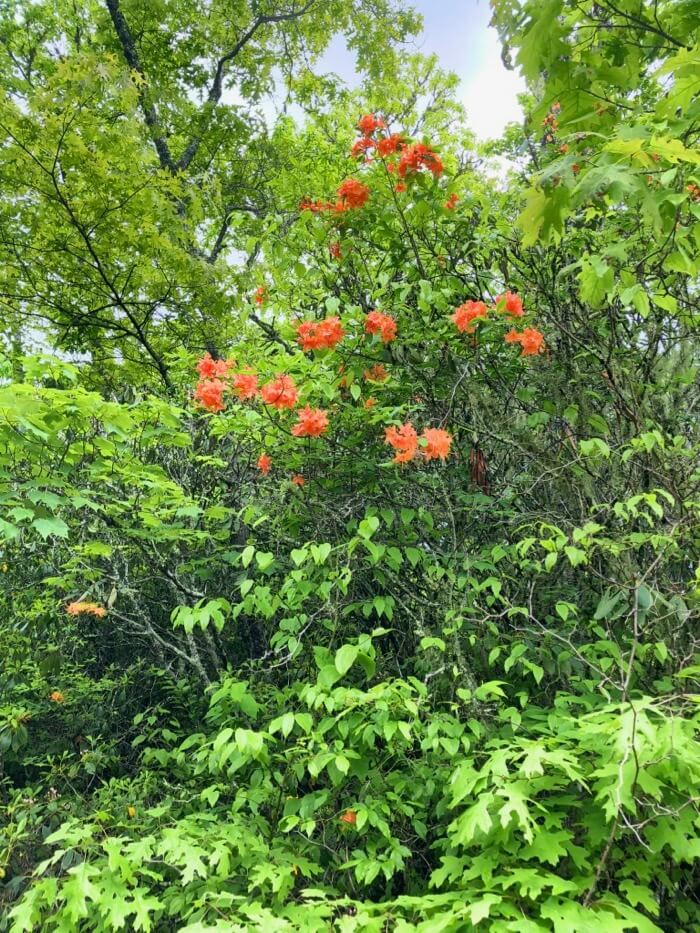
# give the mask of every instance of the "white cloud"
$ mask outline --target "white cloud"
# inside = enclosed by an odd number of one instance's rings
[[[478,47],[478,64],[470,69],[470,74],[462,80],[462,99],[467,110],[469,126],[481,140],[499,137],[508,122],[521,122],[523,117],[521,109],[517,101],[517,95],[525,91],[525,82],[518,72],[506,70],[501,59],[501,50],[498,36],[494,29],[488,28],[480,32]]]

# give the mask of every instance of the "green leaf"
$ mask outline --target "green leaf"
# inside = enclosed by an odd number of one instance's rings
[[[347,644],[337,650],[335,656],[335,667],[339,674],[344,675],[350,669],[357,658],[359,650],[359,646]]]
[[[275,555],[271,552],[262,552],[258,551],[255,555],[257,565],[261,571],[263,571],[269,568],[275,560]]]
[[[484,792],[479,795],[476,802],[454,821],[450,828],[453,832],[452,837],[453,844],[463,846],[469,845],[479,833],[486,835],[494,824],[489,809],[494,799],[494,794],[490,792]]]
[[[324,564],[331,552],[331,543],[324,543],[320,545],[311,545],[311,552],[313,560],[317,564]]]
[[[44,540],[51,536],[56,536],[62,538],[67,538],[69,533],[68,525],[62,520],[55,517],[49,518],[37,518],[32,521],[32,525],[39,533]]]
[[[361,521],[358,529],[358,533],[362,538],[369,539],[376,532],[379,527],[380,523],[379,519],[375,516],[371,516]]]
[[[293,562],[297,567],[301,566],[309,556],[309,552],[307,548],[302,548],[298,549],[293,549],[290,553],[291,558]]]
[[[623,596],[622,592],[612,592],[608,590],[601,598],[597,606],[594,616],[594,620],[598,621],[610,617],[613,610],[619,603]]]
[[[586,552],[573,546],[565,546],[564,551],[572,567],[576,567],[587,562],[587,557]]]
[[[592,255],[583,259],[581,271],[579,277],[581,299],[594,308],[599,308],[612,290],[614,283],[614,271],[600,256]]]

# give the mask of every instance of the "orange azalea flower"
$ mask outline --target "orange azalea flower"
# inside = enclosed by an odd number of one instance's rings
[[[561,146],[560,144],[558,151],[563,154],[566,154],[569,150],[569,145],[565,143],[564,142]]]
[[[337,316],[332,316],[318,323],[317,332],[318,339],[323,347],[328,348],[333,348],[341,341],[345,334],[344,329],[340,320]]]
[[[222,400],[222,396],[226,386],[220,379],[202,379],[197,384],[194,395],[195,400],[208,410],[214,412],[222,411],[225,407]]]
[[[459,200],[459,196],[455,193],[454,193],[449,196],[448,200],[444,204],[445,209],[449,210],[453,210],[456,206],[456,205]]]
[[[506,343],[520,343],[522,348],[521,356],[537,355],[541,350],[544,342],[543,334],[538,330],[534,328],[525,328],[521,333],[514,330],[509,331],[505,336]]]
[[[357,820],[357,813],[353,810],[349,809],[339,818],[341,822],[355,827]]]
[[[308,198],[303,198],[298,205],[300,211],[309,211],[313,213],[320,213],[332,210],[334,205],[329,202],[318,199],[314,201]]]
[[[577,163],[575,163],[571,166],[572,172],[575,176],[576,175],[580,172],[580,165]]]
[[[272,460],[265,452],[258,457],[257,466],[261,473],[265,476],[269,474],[270,469],[272,465]]]
[[[439,458],[445,460],[449,454],[452,441],[451,435],[445,430],[434,428],[429,428],[424,430],[421,436],[427,443],[423,450],[423,455],[427,461]]]
[[[367,203],[370,193],[370,189],[360,181],[351,178],[344,181],[337,190],[339,201],[339,209],[343,210],[361,208]]]
[[[368,410],[372,409],[376,405],[377,399],[371,395],[364,403],[364,408]]]
[[[522,356],[536,355],[541,351],[544,341],[543,334],[538,330],[534,328],[525,328],[520,336],[520,341],[522,348]]]
[[[291,482],[295,485],[300,486],[298,487],[303,487],[305,483],[305,477],[301,474],[294,474],[291,479]]]
[[[265,286],[261,285],[255,290],[254,295],[254,300],[256,304],[261,305],[263,304],[265,299],[267,290]]]
[[[523,308],[522,300],[519,295],[506,290],[504,294],[497,297],[497,306],[501,305],[500,311],[502,310],[511,317],[522,317],[524,313]]]
[[[458,307],[452,316],[452,319],[460,332],[473,333],[476,325],[474,321],[487,318],[488,314],[487,307],[483,302],[470,300]]]
[[[393,341],[396,337],[397,327],[395,320],[391,317],[378,311],[374,310],[367,315],[364,326],[367,334],[379,334],[383,342],[386,343]]]
[[[211,378],[225,376],[234,364],[234,360],[214,360],[208,351],[203,358],[197,363],[197,371],[202,378]]]
[[[399,427],[391,426],[385,429],[385,441],[397,451],[393,462],[402,463],[409,462],[415,456],[418,446],[418,436],[413,426],[409,423],[406,423]]]
[[[357,127],[364,136],[371,136],[378,128],[382,128],[385,126],[385,122],[380,118],[372,114],[368,114],[361,117],[361,118],[358,122]]]
[[[337,259],[342,259],[342,251],[340,242],[336,242],[329,243],[329,252],[332,258]]]
[[[297,340],[304,351],[316,349],[333,348],[344,338],[345,332],[341,322],[336,315],[320,322],[308,321],[300,323],[297,327]]]
[[[73,615],[90,614],[100,618],[106,616],[107,610],[95,603],[91,602],[72,602],[66,606],[66,614]]]
[[[261,395],[264,402],[279,409],[291,409],[296,405],[298,398],[298,392],[293,380],[290,376],[282,374],[263,386],[261,390]]]
[[[60,691],[57,690],[52,692],[49,696],[49,701],[56,703],[63,703],[65,700],[64,694]]]
[[[392,134],[381,139],[377,143],[377,152],[381,157],[385,157],[401,149],[403,145],[403,137],[399,134]]]
[[[380,363],[376,363],[371,368],[364,371],[364,379],[371,382],[384,382],[389,378],[389,374],[385,367]]]
[[[298,324],[296,328],[297,334],[297,340],[301,347],[305,351],[317,348],[316,322],[305,321]]]
[[[398,184],[397,182],[395,189],[397,193],[403,193],[407,191],[407,185],[403,182],[399,182]]]
[[[398,167],[398,173],[402,178],[409,174],[416,174],[422,167],[428,170],[437,178],[445,169],[439,156],[433,151],[431,147],[421,143],[416,143],[404,148]]]
[[[255,373],[245,374],[241,373],[234,376],[232,383],[234,392],[240,400],[245,400],[254,398],[258,393],[258,377]]]
[[[367,150],[373,148],[375,144],[373,140],[365,136],[358,139],[352,145],[350,153],[351,157],[356,157],[367,152]]]
[[[326,432],[328,428],[328,417],[326,412],[321,409],[313,409],[308,406],[306,406],[298,412],[298,421],[292,428],[292,435],[299,437],[317,437]]]

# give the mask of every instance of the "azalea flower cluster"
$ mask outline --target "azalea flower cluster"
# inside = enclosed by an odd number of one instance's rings
[[[505,336],[506,343],[519,343],[522,349],[521,354],[523,356],[537,355],[543,349],[544,338],[541,332],[535,328],[529,327],[520,332],[512,328]]]
[[[281,411],[295,409],[299,400],[299,393],[292,377],[282,372],[260,387],[255,372],[233,372],[237,364],[232,360],[214,360],[208,352],[197,364],[200,380],[195,390],[195,399],[209,411],[216,412],[224,409],[223,395],[229,391],[243,401],[260,397],[264,403]],[[388,171],[399,176],[395,191],[406,190],[406,182],[423,170],[438,178],[445,168],[438,154],[426,143],[409,143],[399,134],[388,134],[384,120],[368,113],[358,123],[362,136],[353,144],[352,155],[363,155],[367,161],[371,160],[370,152],[382,159],[397,156],[386,164]],[[446,460],[451,450],[453,437],[443,428],[425,428],[420,435],[410,422],[385,428],[385,441],[395,452],[393,462],[404,464],[419,458],[425,461]],[[524,317],[523,301],[515,292],[507,291],[498,297],[491,309],[482,301],[469,300],[456,308],[451,317],[459,333],[474,334],[478,324],[488,318],[491,311],[502,313],[514,321]],[[302,351],[334,350],[347,334],[339,316],[331,316],[321,320],[300,321],[296,326],[297,341]],[[303,211],[340,213],[365,207],[370,195],[370,188],[355,178],[348,178],[338,187],[336,202],[304,199],[300,206]],[[326,410],[305,405],[296,412],[297,419],[291,428],[291,436],[315,438],[325,434],[330,426]],[[393,342],[399,332],[394,317],[374,309],[364,318],[364,332],[386,344]],[[512,329],[505,335],[505,343],[519,343],[523,356],[535,355],[543,349],[544,337],[534,326],[520,330]],[[383,383],[389,375],[382,363],[375,363],[363,373],[369,383]],[[268,475],[274,462],[264,450],[256,461],[262,475]],[[328,247],[332,258],[341,258],[341,244],[333,241]],[[454,210],[459,198],[452,193],[443,205],[446,210]],[[260,286],[254,294],[255,303],[262,304],[266,294],[265,286]],[[305,484],[304,476],[298,473],[291,476],[291,483],[299,487]],[[364,407],[369,411],[377,402],[372,395],[364,401]],[[556,116],[546,124],[552,132],[556,130]],[[345,376],[339,386],[349,384]]]
[[[463,333],[473,334],[479,321],[488,319],[489,310],[484,302],[469,300],[457,308],[451,317],[458,330]],[[505,342],[510,343],[519,343],[522,349],[521,356],[537,355],[542,349],[544,342],[543,334],[535,328],[529,327],[521,331],[511,329],[505,336]],[[522,300],[518,294],[507,291],[496,299],[495,310],[504,313],[511,318],[517,319],[524,317],[524,312]]]
[[[194,392],[195,400],[210,411],[215,412],[224,410],[223,393],[231,390],[240,400],[249,400],[259,396],[264,403],[279,410],[292,410],[298,405],[299,393],[293,378],[286,374],[279,374],[259,388],[256,373],[231,373],[235,360],[214,360],[208,352],[196,366],[201,378]],[[309,327],[314,322],[305,322],[297,328],[301,346],[310,341],[314,348],[321,346],[335,346],[345,333],[337,316]],[[327,413],[323,409],[306,406],[297,411],[297,420],[290,430],[294,437],[319,437],[328,430],[329,424]],[[272,466],[272,458],[264,452],[258,457],[257,466],[263,475],[268,475]],[[304,477],[297,473],[292,479],[293,484],[300,486],[304,484]]]
[[[207,352],[197,365],[200,379],[195,389],[194,397],[203,407],[210,411],[215,412],[224,410],[223,394],[227,391],[231,391],[241,400],[253,399],[258,393],[258,378],[256,374],[250,372],[234,373],[230,372],[236,364],[234,360],[215,360]]]
[[[75,616],[79,615],[88,614],[100,618],[106,616],[107,610],[95,603],[91,602],[84,602],[79,601],[69,603],[66,607],[67,614]]]
[[[378,335],[384,344],[391,342],[396,338],[397,332],[397,325],[395,320],[390,316],[376,310],[372,310],[366,317],[365,322],[365,332],[371,335]]]
[[[299,210],[315,213],[329,212],[339,214],[363,207],[369,199],[370,193],[370,188],[355,178],[347,178],[337,189],[337,198],[335,202],[325,201],[320,199],[314,200],[305,197],[299,204]]]
[[[263,402],[281,410],[295,408],[298,401],[298,391],[291,375],[281,374],[259,388],[257,375],[253,372],[231,372],[236,365],[234,360],[215,360],[208,352],[196,365],[200,378],[195,388],[194,399],[203,407],[212,412],[225,410],[224,393],[231,392],[241,401],[250,400],[260,396]],[[320,321],[303,321],[296,325],[297,340],[301,348],[305,351],[335,348],[345,335],[345,330],[338,316],[332,316]],[[397,337],[397,324],[394,318],[375,309],[367,315],[364,322],[364,330],[367,335],[376,336],[384,343],[392,342]],[[388,375],[383,366],[377,364],[366,373],[368,380],[383,381]],[[292,430],[297,436],[318,436],[320,432],[310,427],[307,418],[306,427],[298,425]]]
[[[385,381],[389,378],[389,374],[384,365],[380,363],[376,363],[371,367],[363,372],[365,380],[370,382],[381,383]]]
[[[340,320],[337,316],[333,316],[319,322],[313,321],[304,321],[297,326],[297,339],[299,344],[304,351],[323,349],[333,349],[344,337],[345,331]]]
[[[444,172],[444,166],[440,157],[429,144],[420,142],[411,143],[404,138],[402,134],[386,132],[386,124],[382,119],[372,114],[366,114],[359,120],[358,127],[362,135],[354,143],[350,152],[351,157],[363,156],[365,162],[370,162],[376,157],[386,161],[387,171],[397,174],[401,180],[395,186],[397,192],[405,191],[407,187],[405,181],[425,170],[437,178]],[[356,178],[347,178],[337,189],[335,202],[304,197],[299,204],[299,210],[315,213],[333,213],[338,214],[364,207],[370,198],[370,188]],[[444,206],[449,210],[454,209],[459,196],[452,194]],[[334,244],[333,257],[339,258],[338,244]],[[385,131],[380,135],[379,130]]]
[[[413,425],[409,422],[399,426],[391,426],[385,429],[385,442],[395,450],[394,463],[408,463],[418,455],[422,456],[426,461],[437,459],[445,460],[449,454],[452,442],[452,437],[447,431],[437,428],[428,428],[419,436]]]
[[[438,154],[426,143],[408,143],[400,133],[386,133],[381,136],[376,135],[379,130],[386,130],[386,123],[375,115],[367,114],[360,119],[358,127],[363,136],[356,140],[351,149],[351,157],[363,155],[366,161],[372,160],[368,153],[374,149],[378,157],[385,159],[395,154],[399,156],[398,163],[389,163],[389,170],[397,173],[402,178],[417,174],[420,170],[425,169],[437,177],[443,172],[444,166]]]
[[[345,330],[340,320],[336,315],[320,321],[303,321],[296,325],[297,340],[301,348],[306,351],[335,348],[345,335]],[[367,314],[364,323],[364,330],[366,334],[379,337],[382,342],[387,343],[391,342],[397,337],[397,323],[393,317],[377,310],[373,310]]]
[[[297,421],[292,427],[291,432],[294,437],[319,437],[328,430],[329,422],[327,413],[323,409],[306,406],[297,411]],[[279,408],[294,407],[289,404],[292,396],[292,391],[289,382],[293,387],[290,377],[280,376],[275,381],[280,389],[280,394],[274,394],[272,389],[268,394],[268,399],[263,399]],[[257,467],[263,475],[267,476],[272,466],[272,458],[264,451],[257,460]],[[300,487],[304,485],[304,477],[300,474],[294,474],[291,479],[292,483]],[[280,380],[290,380],[283,388],[279,386]],[[293,392],[296,401],[296,388]],[[264,385],[263,392],[268,387]],[[269,386],[275,384],[270,382]]]

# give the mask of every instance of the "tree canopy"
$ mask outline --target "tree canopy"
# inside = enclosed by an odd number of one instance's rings
[[[47,2],[0,5],[0,307],[4,324],[0,368],[0,930],[365,931],[694,931],[700,929],[699,490],[700,5],[697,0],[496,0],[492,5],[506,63],[526,76],[525,119],[488,144],[475,143],[454,77],[412,47],[421,19],[399,0],[151,2]],[[322,66],[331,42],[355,52],[361,85],[351,90]]]

